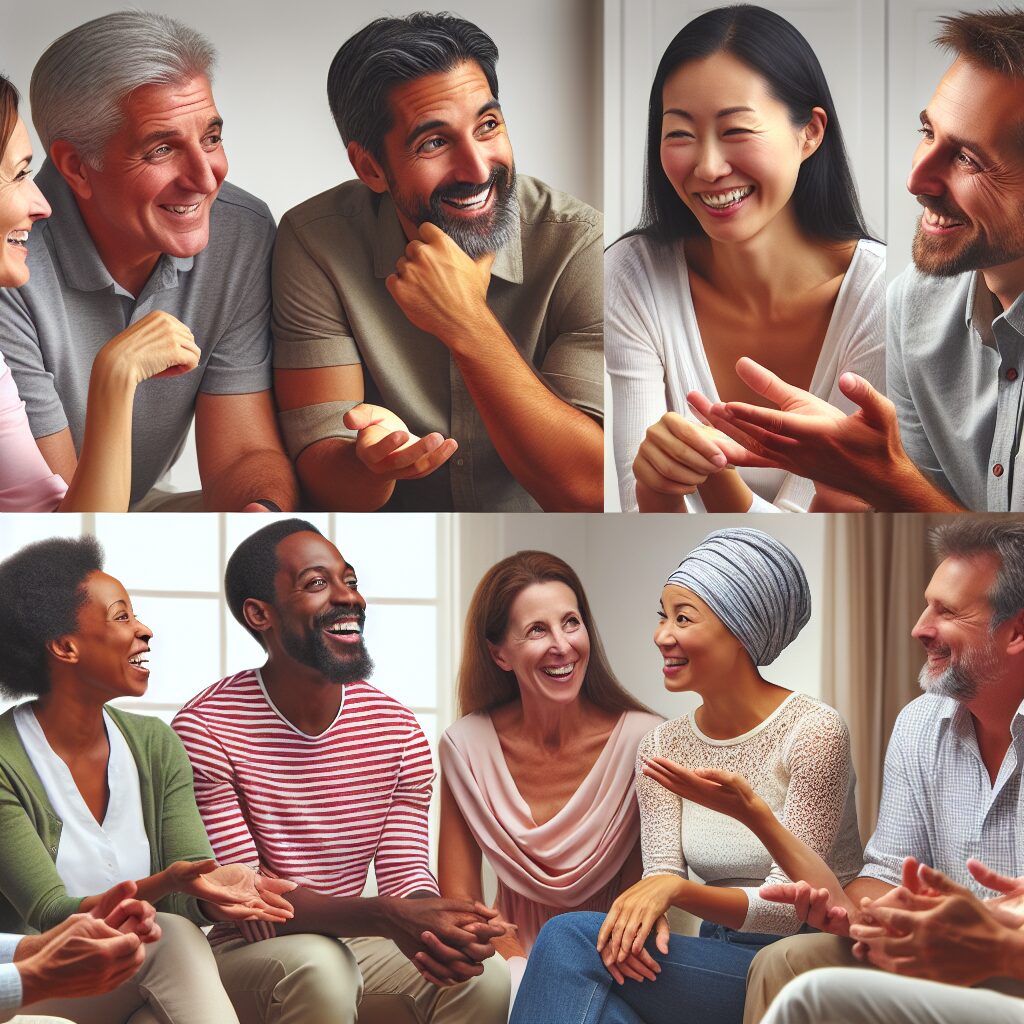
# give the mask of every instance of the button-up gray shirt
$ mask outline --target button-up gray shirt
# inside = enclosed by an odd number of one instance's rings
[[[447,511],[537,511],[540,507],[507,469],[494,447],[459,369],[443,343],[410,323],[384,285],[407,243],[391,197],[374,195],[361,181],[347,182],[294,208],[282,218],[274,259],[274,366],[282,370],[362,364],[366,401],[391,409],[417,436],[438,431],[459,441],[456,455],[427,478],[399,482],[388,509]],[[600,214],[574,198],[552,191],[539,181],[520,175],[516,181],[520,215],[513,240],[495,255],[487,301],[523,357],[557,395],[598,420],[603,410],[603,234]],[[307,446],[328,437],[353,438],[340,419],[356,402],[327,402],[284,412],[280,422],[293,459]]]
[[[1024,511],[1024,465],[1019,464],[1024,388],[1024,296],[1018,298],[1009,309],[1002,313],[979,271],[948,278],[923,274],[912,265],[890,285],[887,300],[887,394],[896,406],[902,442],[911,460],[942,489],[971,510]]]
[[[99,256],[69,188],[55,167],[47,160],[36,179],[53,210],[52,217],[33,226],[29,254],[30,282],[20,289],[0,289],[0,347],[17,383],[35,438],[50,435],[69,427],[77,451],[81,450],[90,375],[95,356],[109,340],[153,310],[165,310],[191,329],[202,355],[197,370],[172,378],[145,381],[137,388],[133,417],[131,503],[137,503],[172,465],[182,449],[192,419],[197,393],[242,394],[268,390],[271,385],[270,346],[270,265],[275,226],[266,204],[225,182],[210,212],[210,245],[193,258],[161,256],[139,296],[133,296],[115,282]]]
[[[899,714],[886,753],[882,793],[877,827],[865,850],[865,865],[861,874],[899,886],[903,857],[911,856],[941,871],[980,896],[992,895],[975,881],[966,868],[966,860],[972,857],[1013,878],[1024,874],[1024,798],[1020,787],[1024,765],[1024,703],[1018,708],[1011,725],[1012,740],[993,784],[979,750],[972,716],[966,707],[951,698],[926,694],[909,703]]]

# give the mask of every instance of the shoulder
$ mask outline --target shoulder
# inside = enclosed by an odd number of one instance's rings
[[[108,705],[105,709],[129,742],[137,746],[140,750],[153,751],[181,751],[181,742],[169,725],[155,716],[133,713]]]
[[[440,742],[441,747],[447,746],[463,751],[472,746],[476,746],[490,734],[494,736],[494,731],[489,714],[481,711],[464,716],[445,729]]]
[[[800,692],[796,692],[788,700],[788,709],[790,716],[790,730],[795,733],[826,733],[846,737],[848,733],[846,724],[839,712],[830,705],[819,699]]]
[[[559,224],[578,227],[589,235],[603,230],[603,217],[597,210],[571,195],[553,189],[538,179],[525,175],[517,175],[516,188],[520,209],[520,219],[525,224]]]
[[[901,315],[904,320],[916,319],[923,315],[929,318],[956,315],[965,320],[967,298],[970,293],[975,271],[968,272],[952,277],[942,277],[923,273],[911,264],[889,284],[887,299],[890,315]]]
[[[344,182],[297,205],[287,212],[282,219],[282,227],[286,224],[299,235],[312,234],[339,224],[360,224],[368,218],[375,216],[378,198],[368,187],[358,180]]]
[[[375,730],[399,727],[420,736],[424,734],[413,712],[398,700],[365,680],[346,685],[344,698],[346,715],[342,718],[355,718],[372,724]]]
[[[204,689],[185,703],[173,720],[176,729],[180,721],[208,719],[215,720],[222,715],[234,720],[243,704],[255,702],[266,705],[255,669],[249,669],[224,678]]]
[[[216,222],[216,230],[218,234],[227,231],[242,237],[258,236],[273,232],[275,225],[273,215],[265,202],[225,180],[221,187],[214,204],[212,214]]]
[[[937,735],[941,728],[943,721],[951,719],[959,706],[953,698],[931,694],[922,694],[903,707],[897,716],[890,738],[890,746],[894,743],[904,743],[912,748],[928,737]]]
[[[662,717],[656,714],[644,711],[632,710],[623,713],[621,721],[621,734],[623,738],[630,741],[635,747],[646,737],[654,732],[665,721]]]

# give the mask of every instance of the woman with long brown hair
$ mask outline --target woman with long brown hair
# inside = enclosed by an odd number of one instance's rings
[[[478,585],[468,611],[458,685],[459,720],[442,736],[439,750],[442,772],[440,888],[443,896],[482,899],[481,862],[485,856],[498,878],[497,906],[514,931],[494,943],[517,973],[543,923],[556,914],[575,909],[607,910],[618,893],[640,878],[639,821],[634,786],[635,755],[641,737],[662,721],[622,688],[609,666],[579,577],[562,559],[541,551],[522,551],[492,566]]]
[[[199,351],[189,330],[175,320],[171,330],[166,330],[167,313],[153,313],[106,343],[96,356],[90,379],[86,421],[73,480],[69,484],[52,472],[35,443],[24,407],[7,364],[0,354],[0,511],[125,511],[129,505],[131,475],[132,414],[136,385],[151,377],[188,372],[198,364]],[[0,75],[0,287],[19,287],[29,280],[29,244],[33,224],[50,216],[49,204],[31,178],[32,152],[27,129],[18,112],[18,93],[9,80]]]

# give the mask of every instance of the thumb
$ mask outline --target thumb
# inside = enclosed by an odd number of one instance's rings
[[[799,396],[804,393],[749,357],[744,356],[738,360],[735,368],[738,377],[755,392],[780,407],[789,399]]]
[[[661,915],[658,919],[655,925],[655,931],[656,935],[655,944],[658,950],[662,953],[667,955],[669,951],[670,928],[667,919],[666,915]]]
[[[844,372],[839,379],[840,391],[861,409],[867,422],[875,426],[883,426],[887,424],[890,418],[887,400],[864,378],[852,372]]]
[[[350,429],[357,431],[380,421],[379,411],[375,406],[363,403],[354,407],[343,415],[343,424]]]
[[[273,878],[257,875],[258,887],[262,890],[282,895],[295,889],[298,888],[298,883],[282,878]]]
[[[202,875],[213,871],[219,867],[218,862],[214,859],[206,859],[208,860],[193,862],[188,862],[188,867],[183,869],[184,874],[190,879],[194,879]]]
[[[118,883],[102,895],[91,911],[91,916],[103,920],[124,900],[128,899],[135,895],[137,888],[136,883],[130,879]]]
[[[496,258],[496,253],[490,252],[477,257],[474,261],[476,265],[481,271],[483,275],[489,278],[494,263]]]

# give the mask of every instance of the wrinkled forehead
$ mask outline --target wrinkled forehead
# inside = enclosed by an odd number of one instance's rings
[[[968,144],[972,143],[993,152],[1014,153],[1024,159],[1024,79],[1012,78],[961,57],[950,66],[942,78],[923,113],[938,132]]]

